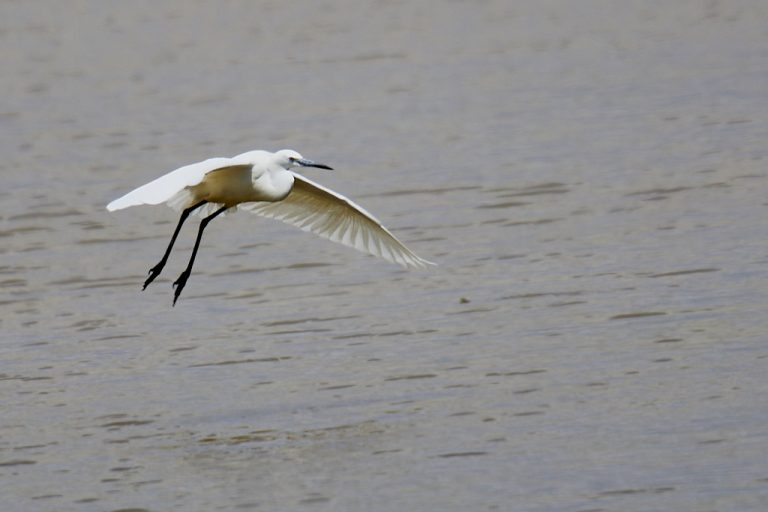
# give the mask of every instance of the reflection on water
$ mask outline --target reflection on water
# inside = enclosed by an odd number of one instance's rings
[[[765,127],[764,30],[768,14],[761,2],[611,5],[491,1],[480,4],[278,4],[239,7],[173,2],[159,6],[86,4],[63,11],[36,2],[0,5],[0,34],[5,60],[0,123],[4,186],[0,193],[0,393],[0,510],[20,510],[507,510],[512,502],[521,510],[763,510],[768,494],[762,390],[765,354]],[[166,242],[176,214],[160,206],[107,215],[104,204],[128,188],[188,162],[260,148],[297,147],[337,168],[318,179],[375,212],[409,247],[441,265],[429,272],[408,272],[268,220],[235,214],[207,237],[183,303],[169,308],[170,277],[142,293],[141,284]],[[169,277],[185,266],[196,228],[186,225],[168,264]]]

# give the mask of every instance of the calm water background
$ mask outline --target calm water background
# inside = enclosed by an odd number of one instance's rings
[[[768,314],[766,211],[768,138],[768,8],[764,1],[328,2],[3,2],[0,6],[0,174],[0,508],[4,511],[120,510],[623,511],[764,511],[768,500]],[[170,169],[209,157],[290,146],[337,169],[308,175],[364,204],[421,256],[441,263],[433,272],[408,272],[267,220],[240,213],[212,223],[185,294],[174,309],[170,284],[184,266],[193,242],[194,224],[187,226],[163,276],[143,294],[139,289],[148,269],[159,259],[177,218],[165,206],[106,213],[106,202]]]

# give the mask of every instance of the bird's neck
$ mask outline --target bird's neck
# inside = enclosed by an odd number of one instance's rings
[[[294,177],[293,173],[282,168],[270,169],[258,176],[253,176],[253,188],[262,196],[264,201],[279,201],[285,198],[289,194],[292,189],[294,181]]]

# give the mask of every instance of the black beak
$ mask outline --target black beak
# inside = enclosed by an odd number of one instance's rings
[[[324,164],[317,163],[313,161],[306,159],[300,159],[295,161],[304,167],[313,167],[328,170],[333,170],[333,168]]]

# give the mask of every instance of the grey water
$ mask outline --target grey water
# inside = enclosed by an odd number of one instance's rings
[[[633,1],[327,2],[3,2],[0,8],[0,509],[7,511],[305,510],[310,511],[764,511],[768,501],[768,314],[766,211],[768,139],[768,6],[765,2]],[[163,275],[142,293],[147,270],[159,260],[178,217],[162,205],[106,213],[106,202],[174,168],[213,156],[286,146],[335,168],[306,174],[362,204],[418,254],[440,265],[426,272],[408,271],[245,212],[214,220],[206,232],[193,275],[174,309],[171,286],[194,245],[194,221],[185,227]]]

